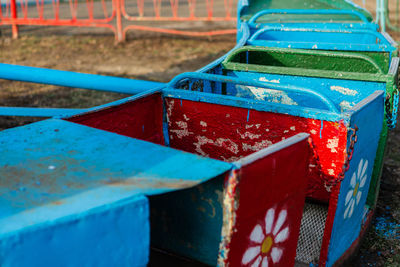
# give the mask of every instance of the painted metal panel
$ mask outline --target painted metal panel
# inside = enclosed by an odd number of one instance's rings
[[[225,192],[224,186],[227,175],[221,175],[211,180],[191,188],[150,197],[151,217],[151,245],[156,248],[178,255],[193,259],[212,266],[216,267],[221,236],[222,226],[225,222],[223,218],[223,208],[224,204],[223,200]]]
[[[62,201],[55,202],[32,209],[25,210],[26,216],[14,216],[0,219],[1,230],[0,237],[0,264],[5,267],[24,266],[138,266],[146,267],[149,256],[149,236],[150,232],[148,199],[142,195],[134,195],[115,202],[107,203],[85,210],[78,214],[73,214],[55,219],[52,213],[43,212],[47,209],[56,212],[68,207],[57,207]],[[10,224],[20,224],[21,220],[28,221],[37,216],[46,216],[47,220],[42,223],[33,225],[14,231],[7,229]],[[87,207],[87,203],[78,197],[70,197],[79,205]]]
[[[351,127],[358,126],[357,140],[350,166],[343,181],[340,186],[340,193],[338,197],[337,207],[331,236],[327,261],[327,266],[332,266],[344,253],[349,247],[359,236],[362,223],[366,218],[368,208],[366,205],[366,201],[372,175],[373,166],[381,130],[383,118],[383,98],[370,99],[371,102],[359,109],[352,117]]]
[[[234,202],[230,216],[232,222],[224,224],[224,237],[220,253],[220,265],[235,266],[293,266],[304,202],[308,164],[307,156],[310,152],[307,138],[299,142],[270,154],[247,162],[243,159],[241,168],[230,176],[227,182],[230,187],[234,187],[235,194],[226,196],[228,201]]]
[[[120,262],[142,266],[146,264],[148,256],[149,233],[147,200],[142,196],[163,193],[193,186],[226,172],[232,168],[231,164],[201,157],[154,144],[62,120],[51,119],[21,127],[5,130],[0,133],[0,193],[0,243],[6,253],[14,246],[18,245],[18,250],[8,258],[8,254],[1,258],[4,264],[18,263],[16,257],[21,254],[36,255],[37,260],[44,263],[63,259],[67,266],[80,262],[81,257],[94,251],[93,257],[98,257],[101,253],[104,264]],[[46,251],[56,251],[62,246],[64,241],[68,252],[60,257],[61,250],[49,255]],[[108,234],[99,234],[107,232],[107,226],[114,229]],[[88,262],[99,262],[92,258],[88,256]],[[116,233],[127,232],[127,237]],[[40,249],[31,249],[40,245]],[[82,246],[75,244],[89,244]],[[125,219],[130,221],[119,222]]]
[[[66,118],[66,120],[95,128],[147,141],[159,144],[164,144],[163,131],[163,103],[160,92],[139,97],[136,97],[131,101],[118,102],[114,105],[110,105],[100,109],[96,109],[92,112],[89,112]]]
[[[274,251],[275,260],[283,263],[294,262],[294,258],[305,192],[306,178],[305,174],[308,164],[307,157],[303,156],[309,152],[306,133],[292,137],[254,153],[235,162],[236,168],[228,175],[221,176],[193,188],[156,196],[150,198],[152,213],[152,245],[183,256],[190,257],[211,265],[217,265],[217,255],[219,265],[243,266],[243,255],[248,247],[242,245],[249,242],[251,231],[258,223],[262,224],[268,211],[278,207],[285,211],[280,214],[276,211],[276,219],[272,222],[277,229],[270,250],[263,253],[272,260],[270,254]],[[282,227],[276,226],[279,216],[284,220]],[[287,168],[287,160],[292,160],[292,168]],[[245,265],[251,265],[255,258],[249,260]],[[299,155],[299,159],[293,160],[293,154]],[[243,251],[238,254],[237,246]],[[241,229],[249,228],[247,233]]]

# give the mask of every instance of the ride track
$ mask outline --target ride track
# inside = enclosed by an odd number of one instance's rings
[[[233,266],[298,266],[313,264],[324,266],[340,265],[355,251],[373,216],[378,194],[388,130],[395,126],[398,101],[398,74],[399,62],[397,45],[387,34],[381,33],[366,12],[348,2],[321,0],[307,2],[293,1],[293,9],[283,9],[280,2],[242,1],[238,4],[237,45],[228,54],[197,71],[178,75],[167,84],[20,66],[1,64],[0,78],[5,79],[106,91],[130,93],[136,95],[104,105],[84,110],[16,108],[0,108],[0,115],[53,117],[47,120],[0,132],[0,259],[3,266],[62,265],[124,265],[145,266],[148,262],[150,247],[210,265]]]

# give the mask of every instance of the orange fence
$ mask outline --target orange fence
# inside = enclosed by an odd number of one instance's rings
[[[228,29],[213,31],[193,31],[181,30],[182,26],[181,22],[212,21],[236,21],[236,0],[191,0],[102,0],[68,0],[64,1],[56,0],[0,0],[0,25],[11,25],[13,38],[18,38],[18,25],[68,26],[79,27],[93,27],[108,28],[114,32],[117,41],[125,40],[127,30],[141,30],[192,36],[207,36],[236,33],[235,29]]]

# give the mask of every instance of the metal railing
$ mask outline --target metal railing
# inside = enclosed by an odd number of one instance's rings
[[[236,7],[236,0],[187,0],[183,1],[175,0],[65,0],[0,0],[0,25],[11,25],[13,38],[18,38],[18,25],[66,26],[79,27],[94,27],[110,29],[115,35],[117,41],[125,40],[127,30],[140,30],[192,36],[208,36],[226,34],[233,34],[237,31],[233,27],[229,29],[206,31],[180,30],[176,23],[183,22],[210,21],[214,22],[221,21],[232,22],[236,21],[235,11]],[[164,27],[165,25],[154,26],[151,24],[167,24],[175,21],[173,26]]]

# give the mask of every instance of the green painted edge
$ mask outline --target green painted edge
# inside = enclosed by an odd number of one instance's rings
[[[373,169],[369,190],[366,203],[370,207],[375,207],[377,202],[380,186],[380,182],[382,174],[384,159],[386,153],[388,133],[388,128],[386,123],[384,121],[379,141]]]

